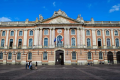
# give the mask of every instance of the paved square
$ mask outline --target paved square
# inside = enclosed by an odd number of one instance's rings
[[[0,80],[120,80],[120,65],[102,65],[86,66],[72,66],[74,65],[68,66],[63,65],[65,66],[58,65],[60,66],[38,66],[38,68],[36,71],[35,69],[31,70],[27,69],[26,71],[25,66],[19,65],[0,65]],[[34,66],[33,67],[34,69]]]

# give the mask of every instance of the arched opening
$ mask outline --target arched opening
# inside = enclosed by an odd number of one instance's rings
[[[56,52],[56,56],[55,60],[56,58],[55,63],[57,65],[64,65],[64,51],[60,50],[57,50]]]
[[[61,39],[62,41],[62,36],[59,35],[57,38],[57,46],[62,46],[62,42]]]
[[[108,52],[107,57],[109,63],[113,63],[113,53],[112,52]]]
[[[120,63],[120,52],[119,50],[116,54],[117,59],[117,63]]]

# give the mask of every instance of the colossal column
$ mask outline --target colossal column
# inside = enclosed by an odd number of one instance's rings
[[[114,40],[113,29],[111,29],[111,33],[112,39],[112,45],[114,49],[115,47]]]
[[[79,28],[77,26],[77,46],[79,49],[80,45],[80,39],[79,32]]]
[[[17,29],[15,32],[15,43],[13,48],[16,49],[16,45],[17,39]]]
[[[66,42],[68,42],[68,47],[70,47],[70,38],[69,29],[71,28],[67,28],[68,30],[68,35],[65,37],[69,36],[68,37]]]
[[[37,35],[38,29],[34,29],[34,47],[36,47],[37,46],[38,34]]]
[[[53,47],[55,47],[55,41],[54,43],[55,35],[55,28],[53,28],[53,37],[52,41],[53,45],[52,43]]]
[[[64,28],[64,47],[66,47],[66,28]]]
[[[39,39],[39,48],[42,48],[42,29],[44,28],[40,28]]]
[[[23,48],[26,49],[27,47],[27,31],[29,30],[25,29],[24,32],[24,41]]]
[[[8,45],[9,47],[8,43],[8,40],[9,30],[7,30],[6,40],[6,44],[5,48],[6,50]]]
[[[106,47],[105,42],[105,38],[104,29],[102,29],[103,37],[103,45],[105,49]]]
[[[90,35],[92,35],[93,47],[93,48],[97,48],[96,43],[96,38],[95,29],[92,29],[92,34]]]
[[[83,28],[82,32],[83,30],[83,46],[86,47],[85,44],[85,29]]]
[[[51,35],[51,29],[53,28],[50,28],[50,44],[49,45],[51,49],[51,43],[52,35],[51,37],[52,33]]]

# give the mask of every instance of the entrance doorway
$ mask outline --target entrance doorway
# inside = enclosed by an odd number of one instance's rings
[[[109,63],[113,63],[113,53],[112,52],[108,52],[107,56]]]
[[[117,63],[120,63],[120,51],[119,52],[118,51],[116,55],[117,59]]]
[[[60,50],[56,51],[56,57],[55,64],[58,65],[64,65],[64,52],[65,51]]]

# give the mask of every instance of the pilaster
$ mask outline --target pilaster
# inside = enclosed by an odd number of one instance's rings
[[[13,49],[16,49],[17,45],[16,47],[17,39],[17,31],[19,30],[16,30],[15,33],[15,46],[14,44]]]
[[[6,44],[5,48],[6,50],[8,46],[8,42],[9,30],[7,30],[6,40]]]
[[[80,29],[81,28],[77,27],[77,47],[80,48]]]
[[[29,30],[25,29],[24,32],[24,40],[23,47],[21,48],[26,49],[27,47],[27,31]]]
[[[39,39],[39,46],[37,47],[42,48],[42,32],[43,28],[40,28]]]
[[[105,39],[104,28],[103,30],[102,28],[103,38],[103,46],[106,50]]]
[[[92,29],[92,34],[90,35],[92,35],[93,47],[95,50],[97,48],[96,43],[96,36],[95,29]]]

